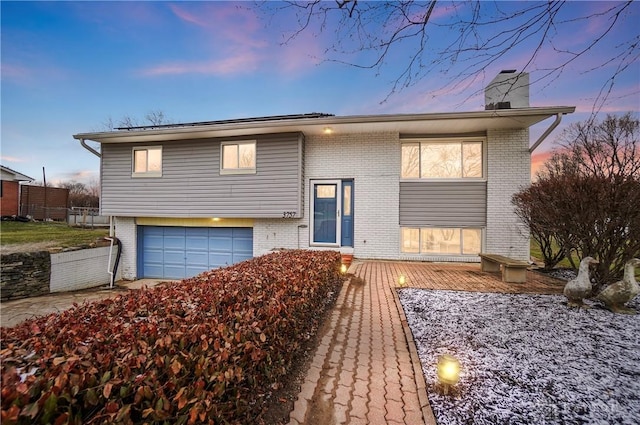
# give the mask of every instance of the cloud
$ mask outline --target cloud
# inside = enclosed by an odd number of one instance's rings
[[[75,182],[82,183],[86,185],[90,185],[99,182],[99,172],[92,170],[76,170],[78,171],[66,172],[61,172],[57,173],[47,180],[51,182],[54,186],[58,186],[63,183]]]
[[[0,155],[0,160],[4,162],[19,163],[26,162],[26,160],[22,158],[14,157],[12,156]]]
[[[164,64],[143,70],[142,74],[148,76],[179,75],[188,74],[218,75],[219,76],[247,73],[257,70],[260,59],[259,56],[251,52],[218,60],[214,60],[203,62],[177,62]]]
[[[92,170],[78,170],[71,172],[63,173],[59,174],[68,180],[78,181],[87,180],[97,177],[96,171]]]
[[[33,70],[29,68],[19,65],[8,63],[4,60],[0,65],[0,71],[2,80],[15,82],[26,83],[34,79]]]
[[[290,75],[300,71],[306,69],[316,66],[322,63],[323,50],[315,37],[309,32],[305,32],[289,42],[278,47],[273,47],[273,51],[274,55],[271,55],[271,59],[277,62],[279,66],[279,72]]]
[[[532,179],[535,177],[539,170],[543,168],[544,164],[552,155],[551,151],[541,151],[543,152],[538,152],[531,155],[531,175]]]
[[[141,70],[140,74],[146,76],[158,76],[196,74],[221,76],[253,72],[259,69],[269,69],[285,75],[294,75],[305,69],[309,69],[319,64],[322,51],[315,37],[309,33],[305,33],[285,44],[279,44],[276,40],[280,33],[272,28],[265,28],[254,9],[234,3],[204,3],[172,4],[168,7],[178,19],[196,32],[198,39],[190,38],[190,43],[202,45],[202,60],[179,60],[155,65]]]
[[[201,16],[197,16],[187,11],[175,4],[170,4],[169,6],[172,12],[179,18],[184,21],[188,23],[194,24],[198,26],[205,27],[207,26],[207,22],[203,20]]]

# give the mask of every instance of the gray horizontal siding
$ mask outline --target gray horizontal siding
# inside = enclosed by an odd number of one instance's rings
[[[102,215],[166,217],[220,217],[259,218],[282,217],[284,211],[292,211],[301,217],[301,156],[301,144],[298,133],[272,136],[254,137],[249,136],[237,140],[256,140],[256,174],[220,175],[220,143],[230,139],[215,139],[137,144],[103,144],[102,149],[102,188],[101,209]],[[132,177],[132,150],[134,146],[162,146],[162,177]]]
[[[471,181],[467,182],[412,182],[400,182],[400,226],[453,226],[457,227],[474,226],[486,226],[486,182]]]

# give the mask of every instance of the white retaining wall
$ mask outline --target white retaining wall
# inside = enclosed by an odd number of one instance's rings
[[[111,277],[107,270],[111,270],[115,260],[118,248],[114,244],[112,255],[111,263],[109,263],[109,255],[110,247],[104,247],[57,253],[51,253],[51,260],[50,292],[60,292],[81,290],[104,285],[109,285]],[[119,280],[119,272],[115,280]]]

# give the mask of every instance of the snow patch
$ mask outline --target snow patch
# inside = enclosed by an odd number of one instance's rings
[[[568,309],[564,296],[458,292],[407,288],[398,291],[421,361],[430,403],[439,425],[460,424],[640,424],[640,316],[613,314],[597,305],[588,310]],[[437,382],[436,365],[438,356],[447,353],[456,356],[463,366],[460,381],[446,397]],[[628,305],[638,310],[640,303],[637,297]]]

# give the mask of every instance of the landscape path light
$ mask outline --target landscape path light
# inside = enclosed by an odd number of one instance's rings
[[[340,270],[342,274],[345,274],[347,272],[348,268],[346,264],[341,264],[341,266]]]
[[[399,286],[405,286],[406,282],[406,277],[402,274],[401,274],[398,279],[398,282]]]
[[[448,354],[445,354],[438,357],[437,370],[437,375],[440,382],[444,388],[444,395],[448,394],[449,388],[454,385],[459,381],[460,373],[460,363],[458,359],[453,356]]]

